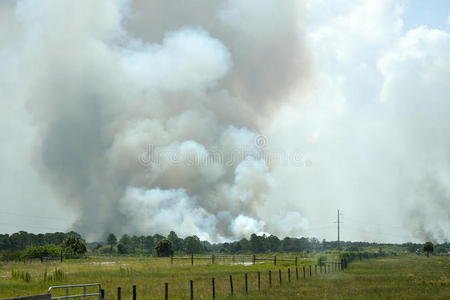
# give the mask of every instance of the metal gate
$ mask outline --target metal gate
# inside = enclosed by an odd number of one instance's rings
[[[84,297],[85,300],[87,298],[85,297],[94,296],[98,296],[98,299],[101,300],[103,295],[102,294],[101,284],[97,283],[92,283],[94,284],[77,284],[73,285],[55,286],[49,287],[48,292],[49,296],[50,294],[50,299],[62,299],[77,298]],[[57,290],[58,289],[65,289],[65,296],[52,297],[51,293],[52,293],[53,290]],[[81,289],[79,288],[83,288],[83,293],[81,294],[69,294],[69,291],[75,289]],[[94,293],[93,292],[87,293],[88,286],[89,287],[97,287],[98,291]]]

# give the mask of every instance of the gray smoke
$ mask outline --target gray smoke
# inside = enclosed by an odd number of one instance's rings
[[[198,234],[202,239],[219,240],[269,230],[259,216],[257,207],[266,201],[272,186],[271,165],[261,158],[265,141],[260,135],[261,126],[285,100],[293,86],[302,84],[310,70],[303,42],[297,1],[128,1],[18,1],[15,13],[22,37],[9,57],[18,57],[16,69],[20,74],[20,97],[26,100],[38,131],[38,145],[34,158],[39,172],[66,205],[76,210],[79,217],[73,228],[91,238],[99,238],[110,232],[148,234],[157,232],[167,234],[171,229],[182,235]]]
[[[136,234],[168,233],[171,229],[183,236],[197,234],[200,238],[218,241],[266,232],[282,237],[302,235],[336,239],[336,209],[344,212],[340,238],[385,241],[445,241],[450,237],[450,147],[449,120],[450,36],[447,31],[422,27],[402,30],[404,2],[395,0],[369,1],[223,0],[164,1],[122,0],[49,1],[0,1],[0,95],[2,102],[0,132],[2,165],[0,195],[1,199],[19,199],[31,209],[51,203],[47,185],[62,204],[79,217],[72,227],[90,239],[98,239],[110,232]],[[27,167],[29,154],[39,177]]]

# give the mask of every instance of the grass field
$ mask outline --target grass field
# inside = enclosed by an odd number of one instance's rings
[[[93,258],[82,260],[69,260],[62,263],[53,262],[1,263],[0,268],[0,298],[45,293],[49,286],[67,284],[100,282],[105,290],[107,299],[116,299],[117,287],[122,287],[122,299],[131,299],[132,285],[137,285],[137,299],[164,299],[164,282],[169,283],[169,299],[189,299],[189,281],[194,280],[194,299],[212,299],[211,278],[215,277],[216,299],[231,299],[230,294],[229,274],[233,275],[234,283],[234,299],[295,299],[299,298],[312,299],[450,299],[450,256],[435,256],[428,258],[421,256],[410,255],[389,257],[352,262],[346,271],[315,275],[313,266],[313,277],[309,279],[309,274],[303,279],[302,267],[316,263],[314,258],[299,259],[299,281],[296,280],[294,264],[289,262],[277,263],[276,267],[270,262],[258,263],[254,265],[232,265],[228,262],[224,264],[218,259],[214,265],[207,261],[203,261],[191,267],[190,261],[176,261],[171,266],[169,258],[141,258],[113,257]],[[248,294],[244,293],[244,273],[248,273]],[[268,270],[272,270],[272,288],[268,288]],[[261,291],[257,286],[257,271],[261,271]],[[288,282],[287,267],[291,268],[291,282]],[[278,269],[282,270],[282,284],[279,283]]]

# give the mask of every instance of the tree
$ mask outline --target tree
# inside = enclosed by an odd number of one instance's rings
[[[64,240],[62,244],[62,247],[67,251],[72,254],[76,254],[78,255],[83,254],[87,252],[86,244],[84,240],[77,234],[69,234]]]
[[[270,235],[266,240],[266,248],[271,252],[275,252],[279,250],[280,246],[280,241],[278,237],[274,235]]]
[[[155,247],[156,253],[158,257],[165,257],[173,255],[172,243],[168,240],[166,239],[162,239],[164,240],[160,240]]]
[[[144,247],[147,251],[152,252],[154,248],[155,244],[155,243],[152,236],[146,236],[144,239]]]
[[[130,247],[131,241],[130,237],[126,234],[123,234],[121,238],[118,245],[118,252],[121,254],[126,254],[130,252]]]
[[[107,238],[107,244],[110,245],[110,251],[112,254],[113,246],[115,246],[117,242],[117,240],[116,236],[112,233],[110,233]]]
[[[34,246],[30,247],[23,251],[23,256],[30,259],[33,258],[38,258],[42,259],[44,257],[57,257],[61,254],[62,248],[58,246],[52,244],[48,244],[50,245],[38,246]]]
[[[170,231],[169,235],[167,237],[168,240],[171,241],[172,245],[173,245],[173,249],[174,251],[178,251],[182,250],[183,242],[183,240],[177,236],[177,235],[174,231]]]
[[[193,253],[198,253],[201,251],[202,247],[202,245],[199,238],[198,237],[194,235],[195,236],[189,236],[184,239],[184,246],[186,253],[195,254]]]
[[[427,257],[429,257],[429,253],[432,252],[433,252],[434,248],[433,243],[429,242],[426,242],[423,247],[423,250],[427,253]]]
[[[264,246],[263,244],[264,238],[256,235],[257,234],[253,233],[250,238],[249,243],[250,241],[250,248],[253,253],[260,253],[264,252]]]

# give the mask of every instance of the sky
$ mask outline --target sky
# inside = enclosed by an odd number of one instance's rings
[[[114,1],[107,3],[74,5],[72,13],[50,2],[0,0],[0,155],[2,162],[0,173],[0,233],[11,233],[21,230],[36,232],[79,230],[91,240],[100,239],[108,232],[139,234],[166,233],[172,229],[184,235],[197,234],[202,238],[218,241],[247,237],[252,232],[294,236],[310,236],[336,240],[337,209],[341,210],[341,239],[392,242],[448,241],[450,236],[450,55],[450,3],[446,1],[343,0],[335,1],[306,0],[296,5],[279,5],[270,0],[242,5],[235,1],[212,1],[221,5],[216,22],[207,16],[217,7],[201,6],[188,11],[181,17],[162,4],[150,8],[140,2]],[[227,146],[250,147],[251,156],[225,168],[216,164],[200,167],[172,168],[164,158],[162,170],[131,167],[150,139],[165,151],[210,155],[207,143],[219,148],[227,155],[234,152]],[[158,11],[158,7],[174,14],[157,20],[154,32],[142,17],[143,12]],[[257,158],[260,153],[277,155],[281,160],[269,163]],[[87,79],[79,66],[87,68],[95,77]],[[270,21],[286,31],[272,33]],[[73,34],[66,36],[63,29],[73,24]],[[84,5],[103,15],[87,14]],[[152,98],[148,109],[139,99]],[[90,115],[100,110],[101,122]],[[170,102],[184,97],[187,103]],[[231,103],[239,112],[228,111]],[[71,119],[82,111],[83,118]],[[152,73],[151,68],[159,68],[162,72]]]

